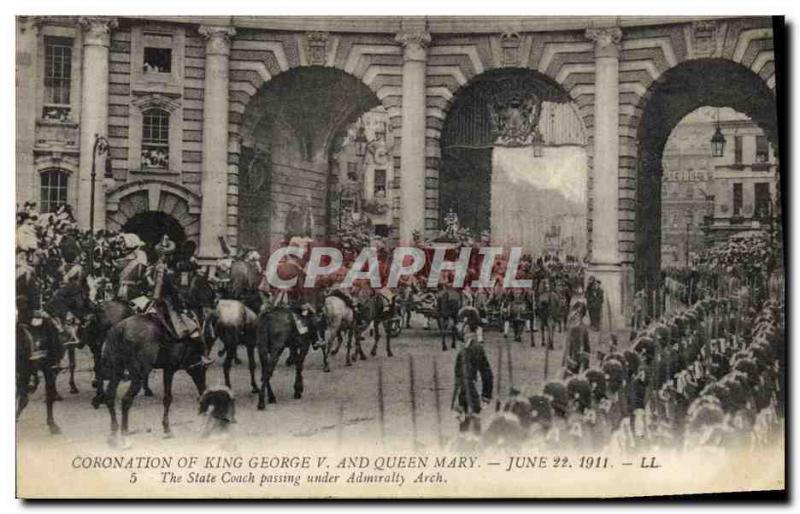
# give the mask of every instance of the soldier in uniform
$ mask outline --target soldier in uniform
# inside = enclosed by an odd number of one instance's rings
[[[570,318],[571,325],[568,330],[562,363],[564,378],[579,374],[589,367],[589,363],[591,352],[588,329],[583,321],[586,312],[586,308],[583,302],[578,301],[573,306]]]
[[[483,346],[483,334],[480,317],[476,309],[469,307],[461,310],[459,317],[462,321],[461,332],[463,339],[463,345],[456,357],[454,372],[455,376],[452,408],[459,413],[459,427],[461,432],[471,431],[480,434],[480,421],[479,416],[483,404],[488,404],[492,398],[493,390],[493,374]],[[479,376],[481,381],[481,392],[479,396],[476,382]]]
[[[286,281],[294,280],[295,284],[289,289],[281,289],[275,296],[274,305],[287,307],[293,312],[298,332],[303,336],[310,333],[313,338],[313,347],[317,348],[324,344],[324,337],[320,337],[318,325],[315,318],[316,312],[310,300],[310,296],[314,292],[314,288],[309,289],[305,288],[305,266],[308,255],[308,242],[300,238],[293,238],[288,244],[305,249],[302,256],[291,254],[277,265],[275,272],[280,279]]]
[[[174,337],[179,340],[187,339],[203,347],[202,365],[207,366],[214,362],[207,355],[207,350],[203,344],[198,323],[187,311],[178,289],[176,271],[172,266],[172,257],[176,249],[176,244],[165,233],[163,239],[154,247],[158,256],[158,260],[153,269],[153,308],[161,320]]]
[[[141,297],[144,293],[142,285],[142,281],[137,278],[142,276],[140,270],[146,269],[148,262],[148,258],[144,248],[147,244],[139,238],[136,234],[129,233],[122,235],[122,242],[128,253],[122,258],[118,264],[122,269],[119,275],[119,287],[117,293],[117,297],[123,301],[127,301]]]
[[[590,275],[588,282],[586,292],[586,297],[591,329],[597,332],[600,328],[603,302],[604,296],[600,281]]]

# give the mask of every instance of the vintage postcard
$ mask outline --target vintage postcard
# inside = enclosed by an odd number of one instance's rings
[[[16,491],[19,498],[573,498],[654,496],[785,490],[786,328],[782,154],[785,144],[785,39],[783,17],[533,16],[21,16],[16,17]]]

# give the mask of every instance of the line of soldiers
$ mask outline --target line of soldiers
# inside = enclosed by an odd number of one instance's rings
[[[462,435],[453,442],[454,450],[475,452],[482,451],[554,450],[601,451],[608,453],[639,452],[652,449],[721,452],[731,448],[767,447],[783,439],[785,361],[784,305],[776,300],[766,300],[758,309],[748,294],[727,297],[705,298],[676,315],[667,316],[632,334],[629,347],[624,350],[612,347],[608,354],[599,354],[595,365],[568,372],[563,380],[548,381],[539,393],[527,396],[512,387],[509,399],[494,414],[485,430],[481,431],[479,422],[468,423],[466,417],[478,418],[476,409],[461,409]],[[473,359],[476,371],[489,364],[484,356]],[[484,383],[483,406],[491,397],[491,386]],[[490,371],[481,371],[481,378],[492,379]]]

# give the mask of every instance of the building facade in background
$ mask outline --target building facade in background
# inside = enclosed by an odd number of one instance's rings
[[[661,261],[663,267],[686,267],[703,249],[726,240],[732,235],[753,230],[762,230],[767,227],[774,210],[778,185],[778,163],[776,153],[762,129],[746,116],[729,108],[703,107],[687,115],[674,129],[664,150],[661,198],[662,207],[661,222]],[[711,141],[718,125],[725,141],[722,155],[714,156]]]

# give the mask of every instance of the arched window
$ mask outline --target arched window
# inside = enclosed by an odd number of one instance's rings
[[[68,172],[60,169],[49,169],[42,172],[40,176],[41,185],[40,194],[40,211],[44,213],[56,211],[60,206],[67,204],[68,179]]]
[[[152,108],[143,112],[142,125],[142,152],[141,156],[143,168],[156,169],[169,169],[169,121],[170,113],[165,110],[157,108]]]

